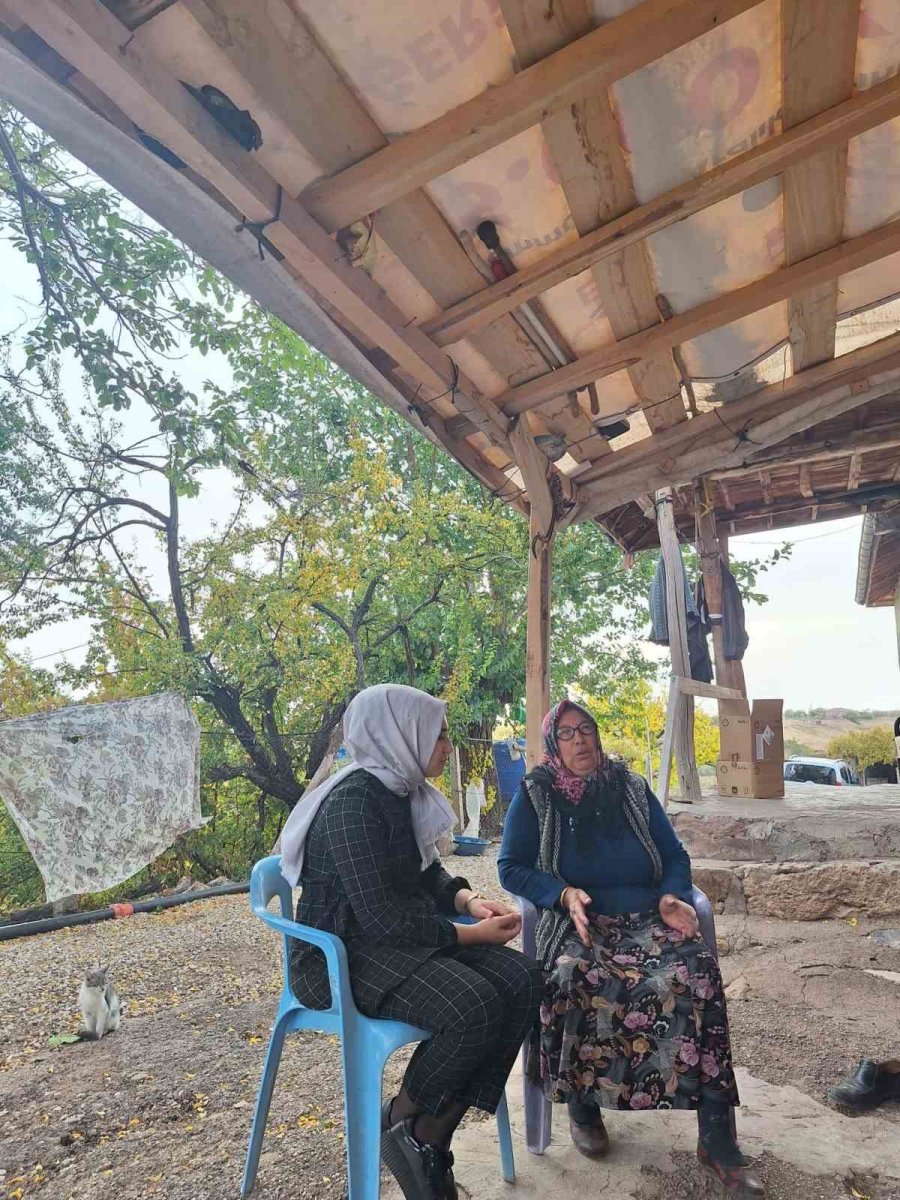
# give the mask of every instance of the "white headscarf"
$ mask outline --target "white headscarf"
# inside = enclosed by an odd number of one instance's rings
[[[388,684],[370,687],[357,694],[346,710],[343,724],[345,745],[353,761],[300,800],[288,818],[281,835],[282,873],[292,887],[296,885],[302,870],[306,838],[314,817],[327,796],[349,774],[361,768],[370,772],[391,791],[399,795],[409,795],[414,836],[420,853],[423,871],[438,857],[436,841],[455,825],[456,817],[445,796],[425,779],[424,771],[437,743],[446,710],[446,703],[412,687]]]

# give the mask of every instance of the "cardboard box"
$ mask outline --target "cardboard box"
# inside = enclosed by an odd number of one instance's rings
[[[782,764],[719,760],[717,767],[717,791],[720,796],[766,799],[783,797],[784,793],[783,768]]]
[[[731,761],[719,760],[717,767],[717,788],[719,796],[730,797],[753,797],[753,764],[746,761]]]
[[[749,763],[752,759],[752,746],[753,742],[750,705],[746,700],[721,700],[719,704],[720,761],[736,763],[740,762]]]
[[[756,763],[777,766],[781,773],[784,759],[783,712],[783,701],[779,699],[762,699],[753,701],[751,717],[753,741],[751,760]]]

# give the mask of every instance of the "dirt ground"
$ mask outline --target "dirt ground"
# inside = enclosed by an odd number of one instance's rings
[[[49,1200],[135,1200],[156,1196],[174,1200],[217,1200],[238,1194],[243,1157],[265,1045],[281,983],[278,942],[250,914],[246,897],[240,896],[0,944],[0,1200],[39,1196]],[[900,1056],[900,984],[865,971],[900,972],[900,953],[872,942],[869,927],[838,921],[805,924],[744,917],[719,917],[721,960],[729,992],[736,1061],[758,1078],[772,1084],[791,1084],[817,1100],[864,1055],[879,1059]],[[317,1200],[342,1196],[344,1185],[339,1051],[331,1038],[300,1034],[285,1049],[256,1190],[259,1200]],[[101,1042],[50,1047],[48,1037],[77,1029],[76,991],[84,968],[98,959],[109,962],[127,1012],[123,1028]],[[853,1195],[852,1182],[806,1175],[775,1161],[763,1164],[772,1186],[770,1200],[822,1200]],[[641,1200],[706,1200],[692,1159],[684,1154],[682,1187],[673,1189],[673,1177],[646,1170]],[[453,862],[480,888],[498,896],[493,858]],[[900,1200],[896,1187],[874,1179],[856,1189],[870,1200]],[[389,1067],[387,1087],[396,1083],[404,1064],[401,1055]],[[885,1106],[878,1115],[900,1125],[900,1106]]]

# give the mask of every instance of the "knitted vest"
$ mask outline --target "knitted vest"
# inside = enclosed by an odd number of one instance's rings
[[[562,837],[562,816],[552,802],[548,789],[538,780],[527,775],[523,781],[539,823],[540,841],[537,868],[553,876],[563,882],[559,866]],[[630,828],[651,860],[654,883],[658,885],[662,877],[663,869],[661,857],[650,832],[650,809],[646,782],[642,777],[629,771],[626,775],[623,800],[624,814]],[[541,910],[536,929],[536,944],[537,958],[545,970],[551,970],[562,945],[575,927],[568,913],[554,908]]]

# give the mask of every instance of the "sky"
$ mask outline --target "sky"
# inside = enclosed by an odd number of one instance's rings
[[[750,697],[781,697],[787,708],[842,707],[900,711],[900,674],[893,608],[867,609],[855,604],[854,597],[861,517],[730,539],[732,557],[762,557],[789,540],[794,546],[790,561],[781,561],[759,579],[758,589],[769,597],[765,605],[748,604],[747,619],[750,644],[743,663]],[[20,326],[29,304],[37,299],[31,271],[8,245],[0,240],[0,333]],[[65,658],[76,664],[83,657],[88,628],[83,622],[42,630],[14,649],[26,649],[37,665],[52,667]],[[231,508],[230,478],[222,471],[209,478],[200,499],[184,504],[184,529],[189,534],[202,535]],[[214,363],[194,352],[187,352],[177,367],[193,388],[212,375],[226,383]]]

